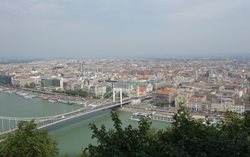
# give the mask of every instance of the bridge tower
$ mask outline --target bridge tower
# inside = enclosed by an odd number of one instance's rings
[[[113,90],[113,102],[115,102],[116,96],[115,98],[116,93],[114,89]]]
[[[120,102],[122,108],[123,99],[122,94],[122,88],[116,89],[113,88],[113,102],[115,102],[116,98],[116,92],[119,92],[120,98]]]
[[[120,102],[122,108],[122,89],[120,89]]]

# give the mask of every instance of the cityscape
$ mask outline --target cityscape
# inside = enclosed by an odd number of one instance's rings
[[[51,105],[65,104],[68,106],[74,106],[74,111],[65,111],[58,114],[53,113],[50,117],[46,116],[27,118],[31,116],[24,115],[22,116],[1,117],[1,137],[15,130],[15,125],[20,121],[25,121],[35,119],[39,128],[50,128],[56,125],[62,128],[69,123],[75,124],[74,119],[81,117],[89,118],[97,114],[105,114],[105,110],[114,107],[123,112],[128,113],[126,118],[131,121],[137,121],[148,117],[155,123],[157,122],[162,127],[175,122],[174,117],[181,105],[185,107],[193,119],[202,121],[202,123],[210,126],[219,125],[223,122],[225,113],[231,111],[235,113],[240,117],[244,115],[245,112],[250,111],[250,59],[209,59],[204,59],[102,59],[72,59],[50,60],[33,61],[22,63],[7,63],[0,65],[0,80],[1,84],[0,89],[1,93],[9,95],[16,95],[25,101],[30,101],[39,99]]]
[[[250,77],[250,61],[246,59],[192,59],[170,60],[141,60],[133,59],[129,60],[111,59],[84,59],[80,60],[60,60],[36,61],[27,63],[5,64],[1,64],[1,84],[2,82],[1,92],[15,93],[22,96],[27,99],[38,96],[51,102],[72,103],[89,105],[97,99],[106,99],[111,98],[113,90],[122,89],[124,97],[131,98],[135,98],[150,95],[152,95],[151,105],[166,109],[174,110],[178,107],[178,103],[182,101],[186,102],[187,108],[194,113],[212,114],[216,115],[228,111],[232,111],[241,115],[246,111],[250,109],[249,85]],[[70,93],[70,91],[81,91],[83,95],[77,95],[81,93]],[[45,94],[35,94],[41,91]],[[88,104],[84,104],[87,102],[88,98]]]
[[[46,1],[34,0],[0,0],[0,157],[250,157],[250,23],[248,19],[250,12],[250,1],[240,0],[212,0],[206,1],[188,0],[156,0],[77,0],[73,1],[61,0]]]

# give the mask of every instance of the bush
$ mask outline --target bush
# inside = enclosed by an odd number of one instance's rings
[[[47,132],[47,131],[42,130],[38,130],[36,125],[33,120],[30,122],[21,122],[18,124],[18,128],[16,132],[12,134],[9,135],[5,141],[0,144],[0,156],[3,157],[52,157],[57,155],[58,154],[57,143],[52,139],[50,137]]]
[[[248,157],[250,153],[250,112],[246,113],[243,119],[238,118],[235,114],[230,112],[226,113],[224,121],[222,125],[213,126],[205,125],[200,121],[193,120],[189,114],[187,113],[185,108],[181,107],[174,117],[175,122],[173,123],[172,128],[168,128],[156,131],[151,128],[151,123],[144,120],[140,121],[138,128],[134,128],[130,125],[124,128],[116,113],[111,113],[112,120],[114,121],[114,129],[107,130],[103,124],[99,130],[95,124],[90,124],[90,128],[93,132],[92,138],[97,139],[97,146],[89,145],[83,152],[83,156],[100,157],[155,157],[153,156],[162,157],[236,157]]]

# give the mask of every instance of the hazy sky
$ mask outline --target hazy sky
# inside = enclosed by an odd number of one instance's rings
[[[25,58],[70,57],[74,58],[79,57],[157,57],[207,56],[250,55],[250,0],[0,0],[0,58]]]

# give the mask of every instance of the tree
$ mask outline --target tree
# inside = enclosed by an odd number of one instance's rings
[[[36,86],[36,84],[32,82],[29,84],[25,84],[24,87],[27,88],[35,88]]]
[[[78,90],[66,90],[65,93],[69,95],[76,96],[80,96],[86,98],[84,97],[88,97],[88,92],[86,91],[84,91],[80,89]]]
[[[139,124],[138,128],[132,128],[131,124],[128,127],[122,128],[122,124],[116,113],[111,112],[111,116],[114,123],[114,129],[106,130],[106,128],[103,124],[100,129],[97,128],[95,124],[90,124],[90,128],[93,132],[92,138],[96,138],[98,143],[97,147],[91,144],[90,144],[88,148],[84,150],[84,152],[85,156],[87,151],[91,157],[134,157],[132,156],[144,157],[151,156],[152,154],[151,149],[152,149],[154,133],[155,133],[151,128],[151,123],[145,120],[140,121]]]
[[[97,146],[89,145],[84,151],[84,157],[88,156],[99,157],[127,157],[125,156],[134,157],[149,157],[153,156],[162,157],[225,157],[248,157],[250,153],[250,112],[246,112],[244,118],[237,117],[235,113],[229,112],[225,114],[225,119],[221,125],[212,126],[203,124],[202,121],[192,119],[192,118],[187,112],[186,108],[180,105],[180,108],[173,118],[175,122],[171,125],[173,127],[160,130],[152,130],[150,121],[144,120],[140,121],[138,128],[134,128],[130,125],[124,128],[116,113],[111,113],[112,120],[114,121],[114,128],[107,131],[104,125],[99,129],[94,124],[90,124],[90,128],[93,132],[92,138],[97,138]]]
[[[3,157],[52,157],[57,155],[58,154],[57,143],[52,139],[50,137],[47,132],[47,131],[42,130],[38,130],[36,125],[34,121],[28,122],[23,122],[25,121],[18,123],[18,127],[17,131],[12,134],[9,135],[5,141],[0,144],[0,156]]]
[[[178,157],[183,157],[181,156],[190,157],[225,157],[223,156],[232,157],[245,157],[249,156],[250,150],[250,144],[248,138],[250,133],[245,129],[247,125],[243,123],[246,122],[247,116],[243,119],[241,119],[234,114],[230,112],[226,113],[224,123],[221,125],[214,126],[204,125],[201,121],[193,120],[184,107],[181,107],[175,115],[174,118],[175,122],[173,123],[173,127],[169,130],[164,131],[160,131],[158,135],[158,144],[161,152],[161,156]]]

